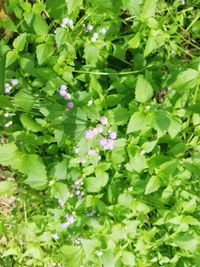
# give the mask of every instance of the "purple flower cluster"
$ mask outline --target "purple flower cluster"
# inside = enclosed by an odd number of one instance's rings
[[[10,83],[6,83],[5,86],[5,93],[7,93],[7,94],[11,92],[12,88],[17,85],[19,81],[16,79],[11,79]]]
[[[67,228],[68,227],[75,222],[75,219],[74,214],[65,213],[67,214],[65,215],[66,221],[65,222],[61,224],[62,228]]]
[[[67,92],[67,87],[64,83],[59,89],[59,93],[61,97],[62,96],[64,99],[69,101],[67,104],[66,107],[68,109],[72,109],[74,106],[73,102],[72,102],[68,100],[71,100],[71,94]]]

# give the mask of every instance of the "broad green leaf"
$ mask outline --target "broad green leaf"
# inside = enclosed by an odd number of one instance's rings
[[[15,182],[11,181],[0,181],[0,196],[4,195],[8,195],[13,194],[14,188],[15,186]]]
[[[117,106],[117,107],[113,109],[108,111],[108,117],[110,124],[115,125],[125,125],[127,122],[129,118],[129,111],[125,108],[120,105]]]
[[[139,173],[141,172],[148,167],[145,156],[138,153],[133,157],[131,158],[129,163],[126,164],[126,169],[129,171],[135,171]]]
[[[23,182],[29,185],[31,187],[35,189],[40,189],[44,187],[47,181],[47,177],[46,168],[44,164],[39,156],[34,154],[24,154],[20,153],[17,160],[13,162],[12,166],[13,168],[18,170],[24,174],[28,176],[28,178]]]
[[[60,162],[55,166],[54,176],[55,178],[60,180],[65,179],[66,179],[67,171],[67,164],[66,160],[64,160]]]
[[[123,264],[130,266],[134,266],[136,265],[135,256],[132,252],[128,251],[123,251],[122,256],[122,260]]]
[[[42,43],[44,44],[39,44],[36,49],[37,60],[39,65],[41,65],[46,62],[47,62],[50,56],[54,53],[54,49],[52,44],[50,43]]]
[[[13,50],[9,51],[6,55],[6,67],[7,67],[12,64],[16,62],[18,58],[18,54],[16,50]]]
[[[198,114],[200,114],[200,104],[198,103],[196,104],[192,104],[194,105],[189,106],[189,110],[193,113]]]
[[[169,119],[169,115],[166,111],[160,110],[158,110],[154,112],[154,122],[153,126],[156,131],[157,129],[157,131],[162,133],[168,130],[171,122],[170,117]]]
[[[66,265],[66,266],[71,267],[80,267],[82,263],[83,259],[83,251],[81,246],[73,246],[65,245],[61,247],[60,250],[64,255],[66,257],[64,257]]]
[[[160,30],[156,30],[152,29],[150,32],[145,48],[144,53],[144,57],[146,57],[151,53],[155,51],[157,49],[165,44],[166,39],[170,38],[168,37],[170,36],[166,33]]]
[[[139,111],[137,112],[136,112],[132,115],[130,120],[128,124],[127,133],[127,134],[141,130],[143,130],[143,131],[149,128],[151,123],[151,121],[149,117],[146,113]]]
[[[43,253],[42,249],[38,246],[34,244],[29,244],[27,245],[27,249],[24,254],[26,256],[27,256],[31,257],[35,259],[40,259],[41,261],[43,257]]]
[[[188,70],[181,72],[178,76],[176,80],[173,84],[173,88],[178,89],[184,90],[189,89],[191,89],[195,87],[200,82],[199,73],[199,72],[193,69],[188,69]]]
[[[19,60],[20,61],[20,65],[23,71],[31,75],[35,75],[35,71],[36,72],[33,59],[27,57],[23,57],[21,56]]]
[[[191,233],[181,233],[177,235],[173,238],[173,241],[176,245],[182,249],[186,250],[187,251],[193,252],[197,249],[199,242],[197,237],[192,235]]]
[[[0,145],[0,164],[5,165],[9,165],[13,163],[13,162],[16,158],[18,154],[18,150],[17,146],[13,143],[9,143],[9,144]]]
[[[13,43],[13,47],[18,51],[20,52],[23,51],[26,41],[27,35],[27,33],[23,33],[17,37],[14,41]]]
[[[40,124],[39,124],[35,121],[29,116],[25,114],[22,114],[20,117],[21,122],[24,128],[25,128],[29,131],[36,132],[42,131],[42,128]]]
[[[77,9],[80,9],[82,5],[83,0],[75,0],[77,1],[71,0],[66,0],[66,2],[68,10],[69,15],[74,11]]]
[[[116,259],[113,251],[111,250],[106,250],[108,251],[104,251],[102,256],[101,256],[100,260],[102,264],[102,266],[107,267],[115,267],[116,265],[115,266]]]
[[[59,47],[60,47],[67,42],[68,38],[69,38],[68,33],[66,30],[66,29],[61,28],[57,28],[55,31],[55,35],[56,43],[59,49]]]
[[[66,202],[67,198],[68,200],[69,194],[69,193],[67,185],[63,183],[58,182],[54,184],[53,183],[52,190],[52,195],[58,199],[63,201]]]
[[[140,33],[139,32],[129,41],[128,45],[129,43],[129,47],[134,49],[139,47],[140,43]]]
[[[35,98],[29,93],[22,90],[20,90],[14,97],[13,101],[17,108],[18,107],[26,111],[30,111],[32,108],[35,102]]]
[[[141,13],[142,18],[146,19],[147,18],[152,17],[154,16],[156,11],[156,7],[158,0],[145,0],[145,4],[144,5],[142,15]]]
[[[48,26],[43,17],[38,14],[34,14],[33,25],[34,31],[39,35],[44,35],[48,33]]]
[[[0,108],[13,108],[12,102],[10,101],[9,97],[5,96],[0,96]]]
[[[152,176],[148,182],[145,189],[145,195],[150,194],[158,190],[160,186],[160,179],[156,176]]]
[[[120,194],[118,199],[118,203],[121,205],[126,207],[131,208],[131,205],[133,201],[133,197],[132,197],[131,193],[127,192],[123,192],[125,193]]]
[[[146,80],[144,78],[142,75],[139,75],[137,80],[135,92],[135,97],[138,102],[144,103],[150,99],[153,95],[153,89],[150,83]]]
[[[89,177],[84,179],[86,186],[87,191],[90,192],[97,192],[101,191],[102,188],[105,187],[107,183],[109,178],[107,173],[105,172],[98,172],[97,176],[95,177]]]

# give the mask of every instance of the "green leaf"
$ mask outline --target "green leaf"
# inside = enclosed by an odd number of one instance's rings
[[[155,15],[156,7],[158,0],[145,0],[145,5],[144,3],[143,11],[141,17],[145,19],[151,17],[153,17]]]
[[[67,199],[68,199],[69,195],[69,193],[68,188],[66,184],[57,182],[58,183],[53,184],[52,189],[52,195],[60,200],[64,201],[65,203]]]
[[[163,133],[168,130],[171,122],[169,116],[169,115],[166,111],[160,110],[158,110],[154,112],[154,123],[153,125],[154,129],[158,131],[159,132]]]
[[[200,114],[200,103],[196,103],[198,104],[194,104],[190,106],[189,105],[189,109],[192,113],[199,114]]]
[[[83,259],[83,251],[81,246],[73,246],[65,245],[61,247],[60,250],[64,255],[66,257],[64,257],[66,265],[66,266],[71,267],[80,267],[82,263]]]
[[[134,49],[139,47],[140,43],[140,33],[138,32],[129,42],[129,44],[128,42],[129,47]]]
[[[18,54],[16,50],[13,50],[9,51],[6,55],[6,67],[7,67],[12,64],[15,63],[18,58]]]
[[[13,43],[13,47],[18,51],[20,52],[23,51],[26,41],[27,35],[27,33],[23,33],[17,37],[14,41]]]
[[[36,132],[42,131],[42,127],[29,116],[26,114],[22,114],[20,117],[21,122],[24,128],[25,128],[29,131]]]
[[[132,252],[128,251],[123,251],[122,256],[122,260],[123,264],[130,266],[134,266],[136,265],[135,256]]]
[[[108,118],[111,124],[114,125],[125,125],[127,122],[129,118],[129,111],[125,108],[124,108],[120,105],[117,106],[117,107],[113,109],[108,111]]]
[[[160,179],[156,176],[152,176],[148,182],[145,189],[145,195],[150,194],[158,190],[160,186]]]
[[[49,43],[45,43],[38,45],[36,49],[36,53],[38,64],[41,65],[46,62],[47,62],[49,58],[54,52],[53,44]]]
[[[0,164],[4,165],[8,165],[12,164],[12,163],[16,158],[18,153],[18,149],[16,145],[12,143],[8,144],[0,145]]]
[[[107,183],[109,178],[107,173],[102,171],[101,173],[100,171],[96,173],[98,175],[95,177],[89,177],[84,179],[86,186],[88,192],[97,192],[101,191],[102,188],[106,186]]]
[[[129,163],[126,164],[126,169],[129,171],[135,171],[139,173],[141,172],[148,167],[145,156],[138,153],[133,157],[131,158]]]
[[[66,160],[64,160],[60,162],[55,166],[54,176],[55,178],[60,180],[65,179],[66,179],[67,171],[67,164]]]
[[[169,38],[169,35],[166,33],[160,30],[161,29],[157,30],[152,29],[150,32],[145,48],[144,53],[144,57],[146,57],[151,53],[160,47],[164,45],[167,38]]]
[[[199,243],[197,237],[196,237],[189,233],[181,233],[177,235],[176,234],[175,238],[173,238],[174,243],[179,247],[182,249],[186,250],[187,251],[194,252],[197,248]]]
[[[102,256],[101,256],[100,260],[102,264],[102,266],[107,267],[115,267],[116,259],[113,251],[111,250],[106,250],[108,251],[104,251]]]
[[[200,81],[199,76],[199,72],[193,69],[189,69],[185,71],[180,73],[177,78],[173,85],[172,84],[173,88],[178,89],[184,90],[194,88]]]
[[[74,11],[77,9],[79,10],[81,8],[83,0],[75,0],[77,1],[71,0],[66,0],[66,2],[68,10],[69,15]]]
[[[44,35],[48,33],[48,26],[44,19],[38,14],[34,14],[33,25],[34,31],[39,35]]]
[[[32,108],[35,102],[35,98],[30,94],[29,94],[26,92],[22,90],[20,90],[15,96],[13,100],[15,105],[17,106],[15,107],[20,107],[20,109],[22,109],[26,111],[30,111]]]
[[[139,75],[137,81],[135,92],[135,97],[138,102],[144,103],[150,99],[153,95],[153,89],[150,83],[146,80],[144,78],[142,75]]]
[[[46,168],[39,156],[34,154],[21,154],[23,153],[19,154],[18,159],[13,162],[12,166],[13,168],[18,170],[24,174],[28,176],[28,178],[23,182],[29,185],[31,187],[35,189],[42,189],[45,185],[47,181],[47,177]]]
[[[35,75],[36,70],[35,69],[34,62],[31,58],[25,57],[20,57],[19,62],[20,60],[20,65],[23,71],[31,75]]]
[[[11,181],[1,181],[0,184],[0,196],[5,195],[9,195],[13,194],[14,188],[15,186],[15,182]]]
[[[133,197],[132,197],[131,193],[127,192],[123,192],[125,193],[120,194],[118,198],[118,203],[123,206],[130,208],[131,208],[131,205],[133,201]]]
[[[56,43],[59,49],[63,44],[65,44],[67,42],[68,38],[69,38],[68,33],[66,30],[66,29],[61,28],[57,28],[55,31],[55,35]]]
[[[8,96],[1,96],[0,94],[0,108],[13,108],[13,106]]]
[[[127,133],[127,134],[141,130],[143,130],[143,131],[149,128],[151,121],[148,115],[143,112],[139,111],[137,112],[136,112],[132,115],[130,120],[128,124]]]

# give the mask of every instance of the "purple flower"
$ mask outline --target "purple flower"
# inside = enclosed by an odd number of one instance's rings
[[[100,117],[99,121],[100,121],[102,125],[107,125],[108,121],[107,117],[103,116],[101,117]]]
[[[112,138],[110,139],[115,140],[117,136],[117,133],[114,131],[109,131],[109,138]]]
[[[71,94],[67,92],[66,91],[64,96],[63,94],[64,99],[69,100],[71,100]]]
[[[95,129],[96,129],[98,133],[102,133],[103,131],[103,126],[101,124],[97,124],[99,125],[96,125]]]
[[[103,149],[108,150],[112,150],[114,146],[114,140],[110,139],[102,138],[100,141],[100,143],[103,148]]]
[[[65,202],[63,200],[59,199],[58,200],[59,206],[62,207],[64,206]]]
[[[67,222],[62,223],[61,226],[63,228],[67,228],[70,224],[71,223],[67,221]]]
[[[94,135],[95,137],[95,133],[92,129],[88,129],[90,130],[87,130],[85,135],[86,139],[93,139]]]
[[[64,97],[68,94],[67,93],[64,89],[60,89],[59,92],[60,96]]]
[[[91,155],[95,155],[97,153],[95,149],[89,149],[88,154]]]
[[[10,92],[12,89],[11,85],[7,83],[5,85],[5,93],[10,93]]]
[[[75,217],[74,219],[73,215],[67,213],[65,216],[67,220],[70,224],[73,224],[75,220]]]
[[[18,84],[18,79],[12,79],[11,82],[12,85],[15,86]]]
[[[68,102],[67,104],[67,108],[70,109],[72,109],[74,106],[73,102]]]

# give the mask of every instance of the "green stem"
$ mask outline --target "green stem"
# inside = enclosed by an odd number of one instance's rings
[[[6,55],[2,55],[4,56],[0,57],[0,95],[3,95],[4,94],[5,86],[5,71],[6,59]]]

